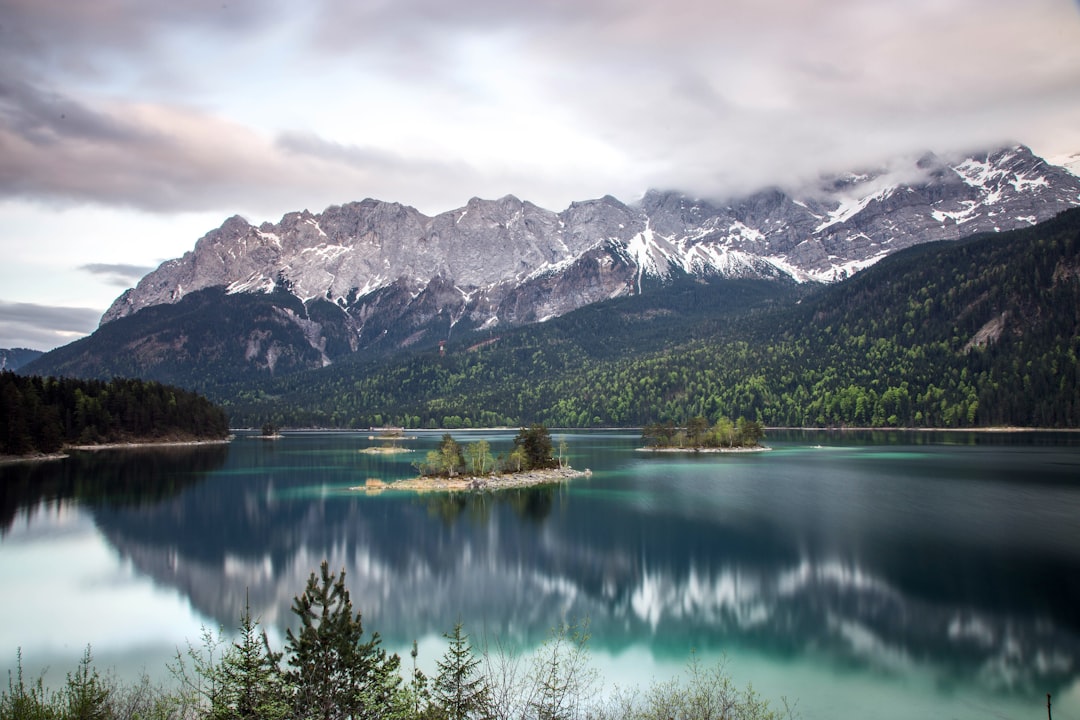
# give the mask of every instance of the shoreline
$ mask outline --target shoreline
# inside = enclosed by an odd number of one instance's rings
[[[109,443],[89,445],[75,445],[65,446],[64,451],[71,450],[89,452],[94,452],[103,450],[126,449],[134,449],[154,447],[176,447],[227,444],[232,442],[235,436],[231,435],[226,438],[211,440],[166,440],[141,442],[135,441],[116,443]]]
[[[70,457],[71,452],[93,452],[111,450],[135,449],[161,447],[175,447],[225,444],[231,443],[235,436],[231,435],[226,438],[213,440],[159,440],[143,442],[132,441],[119,443],[108,443],[88,445],[66,445],[57,453],[16,456],[0,456],[0,464],[30,463],[62,460]]]
[[[754,453],[770,451],[773,449],[767,446],[756,446],[752,447],[644,447],[636,448],[636,452],[667,453],[696,453],[719,454],[737,454]]]
[[[374,494],[391,491],[420,493],[443,492],[477,492],[527,488],[552,484],[560,484],[571,479],[591,476],[593,471],[586,469],[581,471],[570,468],[557,468],[540,470],[526,471],[504,475],[489,475],[485,476],[461,475],[452,478],[442,477],[418,477],[390,482],[386,482],[373,478],[366,481],[364,485],[353,486],[350,490]]]
[[[1080,433],[1080,428],[1050,428],[1026,426],[998,426],[976,427],[943,428],[927,427],[884,427],[862,426],[832,427],[814,427],[810,426],[790,427],[781,427],[766,427],[766,431],[803,431],[826,432],[874,432],[883,431],[960,433],[961,432],[990,433],[1026,433],[1037,432],[1060,433]]]

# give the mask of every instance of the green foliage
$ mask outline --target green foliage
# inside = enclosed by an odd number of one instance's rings
[[[524,457],[524,470],[552,468],[556,466],[557,462],[553,456],[553,443],[547,427],[542,424],[535,423],[527,428],[522,427],[513,441],[515,450],[520,448]]]
[[[13,720],[53,720],[61,717],[60,704],[54,694],[45,688],[41,677],[29,683],[24,679],[21,648],[17,652],[17,666],[15,675],[9,674],[8,690],[0,693],[0,717]]]
[[[246,603],[239,627],[239,638],[222,656],[218,670],[220,692],[209,716],[213,720],[279,720],[289,717],[290,709],[283,677],[280,667],[281,653],[272,651],[266,633],[259,631],[258,624],[251,615],[250,605]]]
[[[301,624],[298,632],[287,631],[288,670],[286,676],[294,701],[293,718],[331,720],[387,717],[401,712],[409,700],[402,691],[398,671],[400,660],[396,654],[388,655],[382,647],[378,632],[365,641],[360,612],[353,615],[349,592],[345,585],[345,573],[331,574],[325,561],[321,564],[319,577],[311,573],[304,593],[296,597],[292,609]]]
[[[68,674],[65,688],[62,692],[63,717],[67,720],[110,720],[112,713],[109,704],[110,690],[93,665],[90,647],[88,645],[76,670]]]
[[[492,469],[494,462],[490,452],[490,443],[485,440],[480,440],[465,447],[465,454],[469,471],[474,475],[485,475]]]
[[[65,445],[152,440],[222,439],[228,435],[228,421],[224,412],[205,398],[191,392],[149,381],[116,378],[108,382],[19,376],[9,372],[0,372],[0,455],[18,455],[56,452]]]
[[[734,424],[729,418],[722,416],[710,427],[706,417],[696,416],[688,420],[682,428],[670,421],[664,422],[650,423],[643,428],[642,437],[650,446],[658,448],[735,448],[758,447],[765,434],[762,424],[755,420],[747,420],[741,416]]]
[[[449,642],[449,647],[437,664],[438,674],[434,683],[432,698],[440,713],[448,720],[462,720],[485,717],[489,704],[488,691],[485,678],[480,674],[479,667],[482,661],[474,655],[468,636],[462,631],[462,624],[458,622],[451,633],[443,634]]]

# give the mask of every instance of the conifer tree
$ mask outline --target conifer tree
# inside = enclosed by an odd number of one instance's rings
[[[526,469],[540,469],[553,467],[555,463],[553,456],[553,443],[547,427],[542,424],[534,424],[527,428],[522,427],[514,440],[514,448],[523,448],[526,458]]]
[[[478,670],[480,659],[474,655],[467,635],[462,632],[462,623],[458,622],[451,633],[443,634],[449,641],[449,647],[437,664],[438,675],[435,681],[433,695],[435,702],[443,712],[448,720],[461,720],[485,717],[489,693],[484,677]]]
[[[280,665],[281,653],[271,651],[265,631],[259,632],[258,623],[251,615],[250,604],[246,602],[239,629],[239,638],[222,657],[218,671],[221,689],[217,703],[209,716],[214,720],[278,720],[288,716],[289,709]]]
[[[388,655],[382,647],[378,633],[374,633],[364,642],[360,612],[354,615],[343,569],[339,574],[331,574],[326,561],[321,564],[319,577],[311,573],[304,593],[294,599],[292,611],[299,617],[301,626],[295,634],[291,628],[287,631],[288,664],[292,668],[285,674],[295,700],[293,717],[308,720],[335,720],[388,717],[400,713],[403,700],[398,671],[400,660],[396,654]]]

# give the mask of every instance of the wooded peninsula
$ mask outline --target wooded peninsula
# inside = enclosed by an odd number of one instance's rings
[[[150,381],[117,378],[107,382],[66,378],[26,377],[3,371],[0,375],[0,456],[32,456],[58,453],[66,447],[123,443],[172,442],[223,440],[229,435],[227,415],[222,409],[196,393]]]

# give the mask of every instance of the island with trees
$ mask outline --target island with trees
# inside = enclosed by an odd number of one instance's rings
[[[569,467],[566,441],[561,441],[556,449],[548,430],[543,424],[534,424],[528,427],[522,427],[514,439],[511,451],[505,455],[493,455],[488,441],[481,439],[463,446],[449,433],[444,434],[437,449],[428,451],[424,460],[414,463],[419,475],[414,478],[388,483],[374,479],[357,488],[365,491],[404,490],[418,492],[432,492],[480,491],[527,487],[562,482],[572,478],[592,475],[589,470],[580,471]]]
[[[684,425],[677,425],[673,422],[658,422],[647,425],[643,428],[642,436],[647,445],[640,450],[664,452],[744,452],[768,450],[760,443],[764,436],[764,428],[760,422],[740,417],[734,422],[724,415],[710,426],[708,419],[702,416],[691,417]]]

